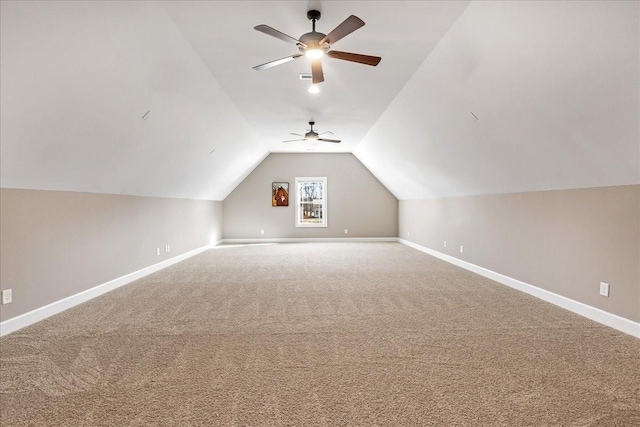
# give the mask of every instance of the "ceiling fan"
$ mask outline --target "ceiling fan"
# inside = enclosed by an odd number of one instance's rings
[[[361,27],[365,25],[364,21],[354,15],[350,16],[327,35],[315,31],[315,23],[321,18],[321,13],[316,10],[309,10],[306,17],[312,21],[312,31],[304,34],[298,39],[292,37],[264,24],[258,25],[254,29],[284,41],[294,43],[298,46],[300,53],[258,65],[252,68],[258,71],[289,62],[303,56],[310,58],[312,71],[312,83],[316,84],[324,81],[324,76],[320,59],[324,54],[331,58],[354,62],[372,66],[376,66],[381,61],[381,57],[358,54],[354,53],[330,50],[331,45]]]
[[[285,143],[304,141],[314,142],[317,141],[332,143],[340,143],[342,140],[329,139],[325,138],[321,138],[322,135],[333,134],[332,132],[328,131],[319,134],[315,131],[314,131],[313,127],[315,124],[314,120],[309,122],[310,130],[305,133],[304,135],[296,133],[289,133],[292,135],[302,137],[302,139],[298,139],[288,140],[282,141]]]

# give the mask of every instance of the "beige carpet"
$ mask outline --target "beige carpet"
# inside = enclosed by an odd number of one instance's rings
[[[315,243],[216,248],[1,339],[1,426],[270,426],[423,426],[640,426],[640,341],[396,243]]]

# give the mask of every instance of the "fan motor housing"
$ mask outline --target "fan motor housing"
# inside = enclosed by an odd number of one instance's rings
[[[322,50],[325,54],[329,50],[329,46],[327,42],[321,47],[320,42],[326,35],[322,33],[313,31],[308,33],[303,34],[298,40],[306,46],[299,45],[298,48],[304,54],[307,50],[316,49]]]
[[[315,132],[312,131],[305,133],[305,138],[309,140],[313,140],[318,139],[318,134]]]

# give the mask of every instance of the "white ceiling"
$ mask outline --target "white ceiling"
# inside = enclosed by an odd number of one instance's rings
[[[316,131],[330,131],[343,143],[317,145],[316,151],[353,152],[398,198],[405,199],[640,183],[640,2],[529,2],[339,1],[17,2],[1,1],[1,187],[46,189],[221,200],[270,152],[308,152],[306,143],[283,144],[290,132],[305,133],[308,120],[316,120]],[[326,78],[318,95],[307,94],[308,83],[297,76],[311,71],[305,58],[258,72],[250,67],[296,53],[296,47],[252,29],[264,23],[296,38],[312,29],[305,12],[313,7],[323,13],[316,30],[327,33],[352,13],[363,19],[367,25],[336,43],[337,50],[382,56],[377,68],[328,58],[322,59]]]

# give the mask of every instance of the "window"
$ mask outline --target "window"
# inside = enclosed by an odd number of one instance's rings
[[[296,189],[296,227],[327,227],[327,177],[296,177],[295,181]]]

